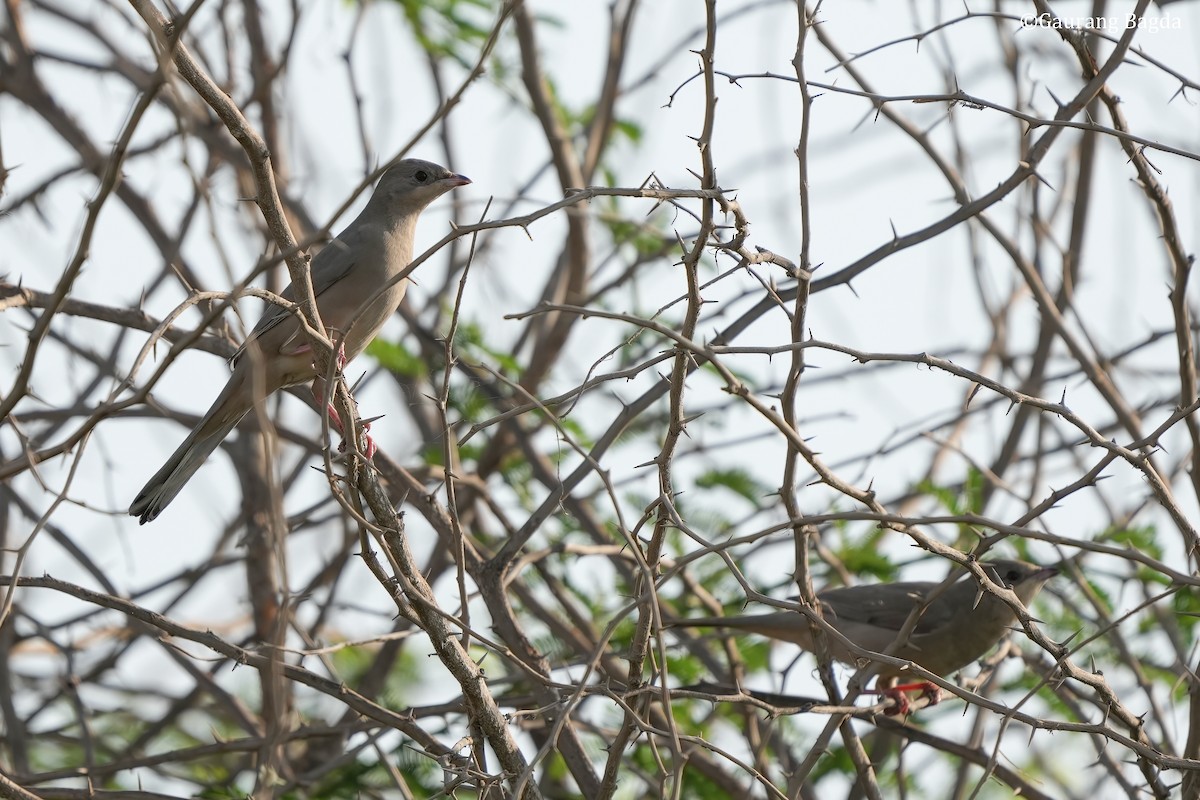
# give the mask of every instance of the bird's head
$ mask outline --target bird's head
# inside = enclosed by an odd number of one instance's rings
[[[392,165],[384,172],[372,198],[384,201],[391,210],[420,210],[449,190],[472,183],[469,179],[432,162],[417,159],[404,159]]]
[[[1058,574],[1057,567],[1044,567],[1018,560],[995,560],[982,563],[994,580],[1009,588],[1027,605],[1040,591],[1048,580]]]

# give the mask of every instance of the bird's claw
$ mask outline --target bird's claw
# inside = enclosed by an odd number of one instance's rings
[[[893,687],[892,691],[903,692],[920,690],[921,693],[919,697],[928,700],[927,706],[937,705],[942,699],[941,688],[935,684],[927,681],[919,682],[901,685]]]
[[[363,445],[362,452],[367,461],[372,460],[378,448],[371,437],[368,432],[370,428],[370,421],[362,421],[363,435]],[[338,448],[339,453],[345,453],[347,449],[347,442],[344,437]]]
[[[912,706],[905,692],[921,690],[920,698],[927,699],[926,706],[936,705],[941,699],[941,688],[932,683],[923,681],[915,683],[904,684],[883,689],[875,689],[867,690],[867,693],[875,694],[895,701],[884,710],[886,716],[907,716]]]
[[[893,704],[884,709],[884,714],[888,716],[908,716],[911,706],[906,695],[902,691],[894,690],[880,691],[880,695],[894,700]]]
[[[348,361],[344,347],[344,343],[339,344],[334,356],[335,371],[341,372]],[[283,350],[281,354],[288,355],[296,355],[312,351],[312,347],[307,344],[301,344],[294,348]],[[312,362],[314,369],[319,371],[318,361],[314,358]]]

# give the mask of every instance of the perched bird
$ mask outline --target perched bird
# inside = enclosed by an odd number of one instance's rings
[[[404,295],[408,281],[401,281],[377,297],[365,310],[360,307],[411,262],[416,221],[421,211],[445,192],[472,181],[426,160],[404,159],[387,168],[365,208],[353,222],[318,253],[311,263],[311,280],[320,316],[334,341],[345,334],[339,361],[352,359],[362,351],[395,312]],[[268,308],[232,359],[232,375],[201,421],[132,502],[128,512],[143,524],[156,518],[258,400],[279,389],[319,380],[308,341],[295,314],[276,304]],[[291,284],[281,293],[284,299],[295,301]],[[331,421],[340,428],[340,420],[331,413]],[[312,388],[320,400],[319,382]]]
[[[916,663],[941,677],[968,665],[988,652],[1007,632],[1017,619],[1011,607],[998,597],[981,590],[975,579],[966,574],[930,602],[905,644],[892,654],[897,658]],[[818,594],[824,620],[847,639],[863,649],[881,654],[891,645],[913,609],[921,605],[940,582],[899,582],[828,589]],[[664,623],[671,627],[711,627],[742,630],[795,644],[808,651],[815,650],[810,622],[805,615],[788,610],[758,615],[678,619]],[[1027,605],[1059,570],[1015,560],[982,561],[982,565],[993,580],[1011,589]],[[888,665],[880,666],[875,691],[896,698],[904,707],[903,690],[931,686],[926,684],[897,687],[906,670]],[[854,664],[857,657],[833,637],[826,637],[833,659]]]

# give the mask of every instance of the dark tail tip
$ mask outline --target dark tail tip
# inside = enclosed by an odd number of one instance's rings
[[[128,511],[129,516],[139,517],[139,524],[142,525],[154,520],[162,511],[162,507],[154,501],[153,495],[145,490],[142,491],[132,503]]]

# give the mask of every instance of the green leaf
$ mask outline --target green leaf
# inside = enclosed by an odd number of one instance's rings
[[[489,32],[485,21],[494,18],[498,0],[395,0],[400,7],[417,41],[424,50],[432,55],[450,57],[462,63],[467,63],[471,54],[468,49],[487,38]],[[468,12],[474,12],[478,20],[472,19]]]
[[[758,507],[763,497],[771,493],[771,489],[764,484],[756,480],[748,470],[736,469],[714,469],[704,473],[696,479],[696,486],[707,489],[721,487],[733,492]]]
[[[398,342],[390,342],[378,337],[368,345],[365,352],[368,356],[374,359],[383,367],[394,373],[407,377],[419,379],[426,376],[427,370],[423,360],[412,354]]]
[[[640,143],[642,139],[644,132],[641,126],[629,120],[625,120],[617,119],[614,123],[614,131],[620,133],[634,143]]]
[[[1149,525],[1140,527],[1132,527],[1110,528],[1097,537],[1099,541],[1124,545],[1135,549],[1159,560],[1163,559],[1163,550],[1157,539],[1157,530],[1155,526]]]
[[[520,363],[512,353],[490,347],[486,342],[487,337],[478,323],[463,321],[458,326],[454,340],[454,350],[473,358],[479,359],[481,355],[486,355],[496,363],[504,373],[510,376],[519,376],[522,372]]]

